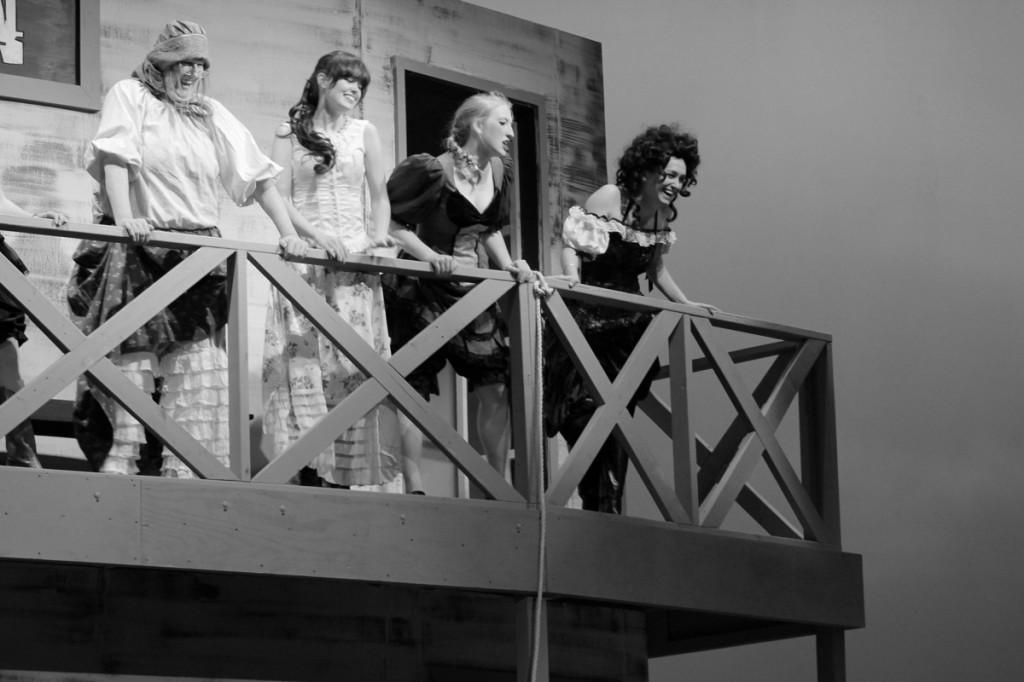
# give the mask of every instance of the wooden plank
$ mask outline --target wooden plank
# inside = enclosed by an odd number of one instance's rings
[[[231,284],[227,333],[227,352],[229,364],[230,456],[234,473],[241,481],[251,480],[252,470],[249,413],[249,393],[248,378],[249,374],[248,331],[248,283],[246,261],[243,252],[235,252],[229,263],[229,280]]]
[[[537,371],[538,354],[540,349],[538,315],[539,307],[531,283],[517,286],[509,296],[510,302],[508,320],[510,343],[510,370],[511,374],[510,415],[512,430],[512,442],[516,455],[516,487],[530,503],[537,503],[544,490],[537,476],[543,465],[542,402],[541,379]]]
[[[7,559],[104,563],[138,563],[140,556],[140,540],[139,512],[140,498],[139,477],[118,477],[102,474],[26,469],[5,466],[0,481],[0,557]]]
[[[669,340],[670,392],[672,403],[670,436],[672,440],[675,491],[690,524],[700,524],[700,502],[697,485],[698,477],[698,465],[696,451],[696,435],[691,418],[692,371],[687,346],[687,328],[690,317],[683,315]]]
[[[221,478],[230,480],[234,476],[176,423],[165,418],[160,408],[104,356],[86,372],[122,404],[128,411],[157,435],[173,453],[177,455],[198,474],[205,478]],[[14,268],[7,259],[0,259],[0,279],[6,280],[5,287],[25,305],[33,318],[59,350],[66,352],[87,338],[25,278],[19,273],[15,279],[6,268]],[[0,429],[14,411],[4,412],[12,400],[0,406]],[[32,384],[20,390],[18,395],[25,394],[26,403],[39,404],[36,396],[26,392]]]
[[[548,529],[549,548],[548,597],[554,601],[565,598],[590,599],[657,608],[677,609],[839,628],[863,627],[864,620],[861,557],[812,542],[760,537],[628,517],[617,517],[558,508],[550,510]]]
[[[769,343],[730,351],[729,356],[735,365],[794,352],[800,347],[800,343],[793,341],[777,341]],[[692,360],[692,372],[697,373],[712,369],[711,363],[703,357]],[[656,379],[669,379],[670,366],[665,366],[660,369]]]
[[[201,484],[144,477],[142,484],[142,558],[145,566],[324,578],[492,591],[527,596],[536,591],[536,556],[539,531],[535,513],[521,504],[349,491],[330,491],[292,486],[240,485],[206,482]]]
[[[719,311],[712,313],[700,306],[680,304],[648,296],[629,294],[599,287],[579,284],[570,288],[566,282],[559,280],[554,280],[549,284],[562,295],[572,299],[634,311],[648,311],[666,310],[709,320],[713,326],[786,341],[802,341],[806,339],[814,339],[826,342],[832,341],[830,335],[814,331]]]
[[[821,538],[823,531],[823,523],[808,494],[795,474],[774,434],[774,428],[756,404],[735,367],[726,355],[710,340],[711,328],[707,321],[694,319],[693,325],[694,336],[707,357],[715,364],[715,372],[737,410],[747,418],[768,455],[766,460],[784,495],[811,538]],[[719,494],[713,501],[710,497],[706,504],[707,511],[704,522],[719,525],[738,488],[736,468],[732,469],[728,480],[716,490],[728,490],[732,495]],[[805,364],[820,351],[820,343],[813,345],[809,341],[793,361],[795,369]],[[777,393],[781,398],[787,391],[780,389]],[[743,456],[737,456],[734,460],[743,460]]]
[[[690,523],[691,519],[683,508],[673,489],[667,482],[667,478],[661,473],[657,458],[635,420],[630,418],[621,420],[616,424],[613,436],[618,438],[621,446],[625,449],[633,463],[636,470],[664,519],[674,523]]]
[[[330,341],[338,346],[364,374],[380,383],[394,403],[472,479],[495,499],[509,501],[522,501],[522,496],[448,425],[404,379],[394,366],[383,359],[346,323],[338,317],[331,307],[307,285],[300,275],[279,259],[255,254],[252,261],[308,318]],[[507,288],[502,282],[483,283],[484,293],[496,289],[503,291]],[[264,471],[270,470],[268,477],[281,475],[283,464],[276,467],[268,466]],[[361,403],[362,415],[375,404]]]

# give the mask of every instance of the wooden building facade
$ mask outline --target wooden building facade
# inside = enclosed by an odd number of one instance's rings
[[[385,363],[366,351],[277,257],[272,227],[259,211],[222,202],[224,240],[165,235],[157,239],[194,248],[191,273],[227,260],[233,280],[228,346],[232,361],[232,468],[226,470],[124,383],[104,356],[131,329],[189,285],[185,280],[152,286],[107,332],[82,337],[68,320],[61,300],[75,238],[121,239],[118,230],[91,224],[92,182],[82,168],[98,118],[87,102],[132,72],[165,22],[182,17],[202,22],[210,36],[212,69],[208,93],[226,105],[266,147],[320,54],[339,48],[360,54],[373,76],[362,114],[377,125],[390,158],[433,149],[450,106],[471,91],[500,88],[516,103],[517,230],[511,246],[551,271],[548,244],[564,210],[606,180],[601,48],[592,41],[453,0],[243,0],[154,2],[83,0],[77,3],[81,66],[99,69],[64,107],[42,102],[46,87],[0,91],[0,179],[8,196],[29,210],[61,209],[74,223],[60,232],[37,220],[0,217],[0,225],[34,271],[29,279],[0,261],[0,284],[27,304],[34,323],[26,356],[28,387],[0,408],[0,431],[64,405],[76,378],[86,372],[124,402],[206,481],[181,481],[64,471],[3,469],[0,479],[0,679],[134,679],[144,676],[250,679],[457,680],[646,680],[649,657],[786,637],[816,637],[821,680],[844,680],[843,631],[864,625],[860,557],[841,550],[830,341],[826,334],[682,306],[579,287],[541,303],[506,273],[462,270],[458,276],[476,283],[473,296],[419,343]],[[267,465],[249,428],[257,408],[267,287],[279,287],[372,378],[298,449]],[[501,298],[507,305],[513,349],[513,428],[518,460],[512,485],[483,462],[458,426],[454,408],[423,403],[403,379],[444,337],[471,321],[475,309]],[[485,489],[488,500],[307,489],[285,485],[305,458],[383,399],[407,413],[430,435],[444,464]],[[538,306],[601,394],[602,409],[564,463],[545,458],[536,405]],[[625,409],[636,370],[612,381],[603,375],[564,307],[566,298],[582,298],[658,314],[634,353],[637,368],[659,354],[665,362],[660,391],[642,404],[644,426]],[[660,518],[610,517],[565,507],[599,444],[609,435],[623,440]],[[696,375],[712,377],[736,412],[715,444],[698,434]],[[357,256],[347,268],[426,274],[425,266]],[[763,460],[778,491],[771,500],[753,488],[751,472]],[[726,530],[722,522],[736,508],[750,517],[757,532]],[[787,409],[797,404],[796,448],[782,436]]]

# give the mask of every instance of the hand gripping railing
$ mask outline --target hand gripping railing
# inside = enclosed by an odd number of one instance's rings
[[[830,338],[818,333],[597,288],[555,283],[556,294],[541,302],[528,284],[517,284],[508,272],[461,267],[454,277],[475,284],[457,304],[387,360],[376,354],[270,245],[156,231],[152,245],[195,249],[191,255],[87,337],[6,259],[0,258],[0,285],[23,303],[33,321],[64,355],[0,407],[0,434],[22,422],[83,373],[88,374],[202,478],[282,484],[378,403],[388,399],[408,416],[454,464],[494,500],[536,503],[542,493],[549,505],[564,505],[608,436],[623,442],[633,464],[666,521],[718,528],[733,505],[739,505],[770,534],[839,545],[838,492]],[[500,300],[509,322],[513,444],[532,444],[540,442],[540,413],[536,410],[538,306],[544,306],[549,332],[560,337],[599,406],[565,462],[549,475],[545,491],[535,473],[546,461],[539,447],[517,447],[516,486],[510,485],[404,380],[407,375],[491,304]],[[151,398],[133,385],[105,356],[125,338],[211,270],[227,260],[230,272],[230,311],[227,334],[230,375],[231,469],[225,468],[177,424],[166,419]],[[253,473],[249,443],[247,262],[251,263],[366,375],[367,379],[277,459]],[[618,377],[607,377],[569,312],[565,299],[583,300],[626,309],[657,313]],[[654,358],[668,352],[661,378],[669,379],[668,404],[653,391],[639,406],[671,438],[673,475],[667,479],[627,405]],[[707,444],[694,430],[692,419],[694,373],[712,370],[737,413],[717,444]],[[0,228],[41,235],[126,242],[122,229],[76,223],[57,229],[46,220],[3,216]],[[420,262],[353,255],[343,266],[347,270],[434,277],[428,266]],[[801,475],[794,470],[774,433],[797,395],[800,399]],[[749,485],[753,467],[763,457],[798,523],[793,524]],[[726,353],[715,338],[716,328],[771,338],[771,342]],[[736,365],[769,356],[775,361],[751,391]],[[321,251],[303,262],[326,263]],[[700,347],[703,357],[691,357],[690,346]]]

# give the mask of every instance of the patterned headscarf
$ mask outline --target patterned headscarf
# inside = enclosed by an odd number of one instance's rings
[[[183,114],[202,118],[210,115],[210,110],[201,93],[202,83],[192,99],[180,101],[165,89],[163,73],[175,64],[184,61],[202,62],[207,71],[210,65],[207,39],[205,29],[197,23],[189,21],[179,20],[172,23],[167,24],[156,40],[154,47],[138,67],[133,71],[132,76],[146,85],[155,97],[169,102]]]

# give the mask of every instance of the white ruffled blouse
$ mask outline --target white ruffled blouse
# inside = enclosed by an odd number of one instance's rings
[[[578,206],[572,206],[563,224],[562,239],[564,244],[573,248],[579,253],[594,256],[607,252],[611,233],[618,233],[624,241],[634,243],[648,248],[658,244],[672,245],[676,240],[675,232],[670,229],[655,231],[648,231],[635,229],[617,220],[590,213]]]
[[[276,177],[281,170],[259,147],[248,129],[221,104],[211,98],[205,99],[212,112],[205,120],[184,116],[171,104],[156,98],[137,79],[126,79],[115,83],[105,97],[99,128],[89,150],[86,169],[101,185],[98,210],[112,216],[108,199],[102,188],[105,161],[112,158],[128,167],[131,209],[135,218],[148,218],[156,227],[183,230],[216,226],[219,220],[218,184],[223,187],[234,202],[241,206],[252,202],[257,182]]]

